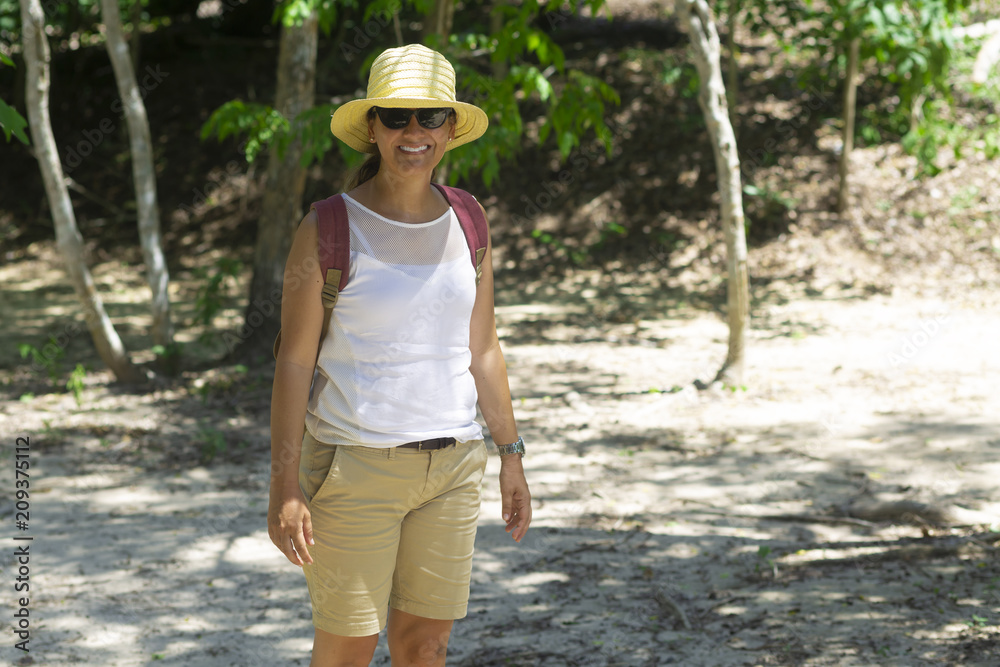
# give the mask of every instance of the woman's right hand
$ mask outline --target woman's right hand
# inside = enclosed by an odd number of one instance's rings
[[[297,483],[291,488],[286,490],[271,489],[268,512],[268,532],[271,540],[290,562],[300,567],[305,563],[314,563],[306,545],[314,545],[313,533],[310,513],[301,490]]]

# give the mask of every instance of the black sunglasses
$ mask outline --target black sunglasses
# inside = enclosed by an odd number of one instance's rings
[[[436,129],[442,126],[453,111],[451,108],[429,108],[415,109],[374,107],[375,111],[383,125],[388,129],[397,130],[405,128],[409,123],[412,115],[416,115],[418,123],[426,129]]]

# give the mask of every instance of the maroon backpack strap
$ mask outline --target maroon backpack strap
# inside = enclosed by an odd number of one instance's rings
[[[488,239],[488,232],[487,223],[481,207],[473,195],[463,190],[448,186],[433,184],[438,188],[455,211],[466,238],[470,251],[471,260],[476,271],[476,284],[478,285],[482,272],[482,263],[487,249]]]
[[[332,312],[341,292],[347,283],[349,274],[350,252],[350,235],[347,211],[342,195],[336,195],[314,203],[310,208],[316,210],[318,222],[318,250],[321,272],[325,280],[322,292],[322,299],[325,313],[320,341],[320,346],[327,333]]]
[[[321,273],[324,278],[322,297],[324,316],[320,339],[320,348],[327,334],[333,309],[348,280],[350,259],[350,235],[348,217],[345,204],[341,195],[336,195],[327,199],[316,202],[311,205],[310,210],[316,209],[317,217],[318,250]],[[276,359],[280,344],[281,334],[280,330],[273,346],[273,353]]]

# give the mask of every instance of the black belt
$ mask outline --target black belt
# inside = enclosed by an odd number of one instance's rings
[[[420,451],[437,450],[453,445],[458,441],[453,437],[440,437],[440,438],[411,442],[400,445],[397,447],[404,448],[416,449]]]

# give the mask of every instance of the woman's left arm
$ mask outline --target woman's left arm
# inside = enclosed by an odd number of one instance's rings
[[[492,244],[488,241],[486,252],[481,265],[482,271],[470,325],[470,348],[472,355],[470,370],[474,378],[478,394],[478,402],[494,442],[499,445],[514,443],[518,438],[511,400],[506,367],[496,331],[494,308],[493,275],[491,256]],[[531,519],[530,495],[520,454],[502,455],[499,479],[502,499],[502,513],[507,532],[511,532],[513,539],[519,542],[527,532]]]

